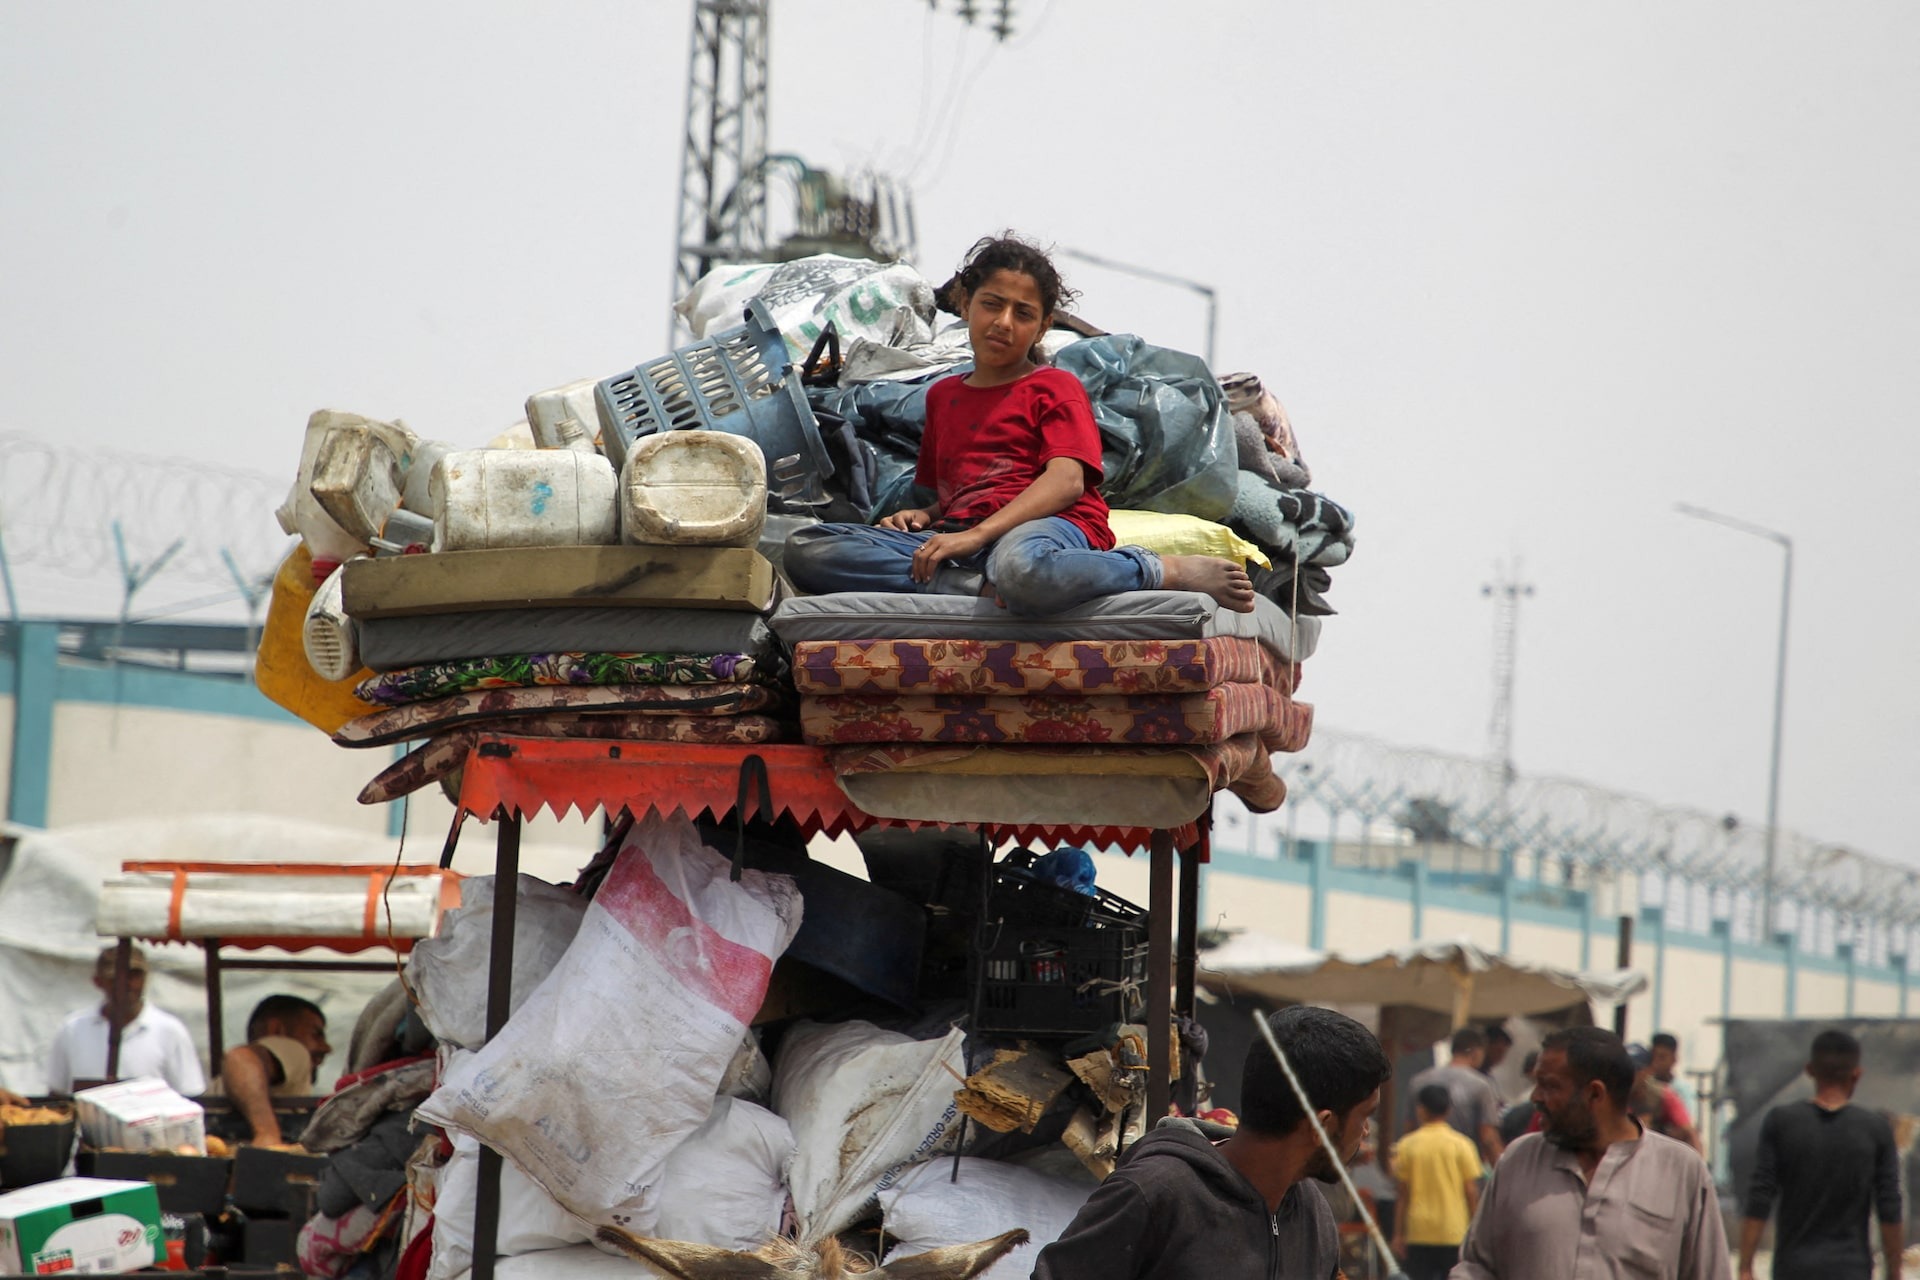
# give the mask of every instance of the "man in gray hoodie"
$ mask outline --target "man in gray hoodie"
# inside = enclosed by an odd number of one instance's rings
[[[1125,1153],[1116,1171],[1095,1191],[1064,1234],[1038,1255],[1033,1280],[1331,1280],[1338,1272],[1338,1238],[1331,1211],[1316,1182],[1335,1182],[1337,1175],[1264,1038],[1253,1042],[1243,1072],[1241,1125],[1233,1131],[1182,1119],[1165,1119]],[[1350,1161],[1365,1136],[1391,1066],[1375,1037],[1359,1022],[1330,1010],[1301,1006],[1270,1015],[1269,1023],[1342,1159]]]

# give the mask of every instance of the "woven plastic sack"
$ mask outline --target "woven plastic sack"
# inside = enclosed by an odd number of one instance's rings
[[[801,1023],[786,1033],[777,1055],[773,1093],[774,1109],[791,1124],[795,1148],[787,1174],[803,1244],[818,1241],[854,1222],[875,1197],[909,1167],[951,1148],[959,1134],[959,1114],[953,1099],[955,1081],[964,1077],[964,1032],[956,1028],[940,1039],[922,1041],[857,1020],[833,1025]]]
[[[730,882],[728,860],[704,846],[690,821],[650,816],[634,826],[564,956],[511,1020],[481,1051],[449,1068],[441,1088],[418,1108],[422,1119],[478,1137],[520,1166],[568,1210],[599,1225],[646,1223],[656,1210],[662,1167],[676,1146],[708,1119],[717,1092],[766,993],[774,960],[786,950],[799,926],[803,901],[790,877],[751,871]]]
[[[900,1242],[887,1254],[888,1263],[936,1248],[957,1245],[1022,1227],[1030,1234],[1029,1244],[983,1273],[984,1280],[1023,1280],[1032,1272],[1038,1252],[1064,1233],[1095,1188],[1091,1182],[1067,1180],[1018,1166],[985,1159],[961,1157],[956,1178],[951,1162],[942,1161],[913,1168],[880,1196],[886,1233]]]
[[[783,263],[722,265],[709,270],[674,307],[699,340],[712,330],[736,325],[748,300],[761,299],[796,360],[802,360],[829,323],[835,326],[844,344],[860,338],[889,347],[918,346],[932,341],[935,310],[932,286],[912,266],[822,254]]]

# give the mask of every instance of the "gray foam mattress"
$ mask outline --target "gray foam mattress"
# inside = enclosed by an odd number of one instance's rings
[[[1046,618],[1014,616],[989,599],[962,595],[854,592],[790,598],[782,602],[770,618],[774,632],[789,646],[803,641],[862,641],[892,639],[962,639],[1022,641],[1187,639],[1230,635],[1256,639],[1286,660],[1305,662],[1317,646],[1321,619],[1303,616],[1296,624],[1277,604],[1257,596],[1253,613],[1239,613],[1223,609],[1203,593],[1173,591],[1137,591],[1104,597]]]
[[[535,608],[366,619],[357,623],[361,661],[377,672],[448,660],[532,653],[563,652],[615,653],[645,651],[702,655],[732,653],[762,656],[776,647],[765,619],[752,613],[710,609]]]

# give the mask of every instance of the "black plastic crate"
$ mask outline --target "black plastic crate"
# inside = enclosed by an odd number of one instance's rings
[[[1005,923],[983,925],[983,941],[988,943],[980,989],[978,1030],[986,1032],[1038,1035],[1069,1035],[1098,1030],[1113,1023],[1135,1020],[1143,1004],[1148,965],[1147,945],[1142,929],[1114,926],[1083,928]]]
[[[990,902],[989,918],[1013,923],[1095,928],[1144,928],[1147,918],[1146,910],[1098,887],[1091,895],[1050,883],[1032,874],[1031,868],[1036,856],[1030,850],[1014,850],[994,866],[995,880]]]
[[[327,1168],[329,1157],[303,1152],[294,1152],[244,1145],[238,1148],[235,1156],[232,1199],[237,1206],[251,1216],[284,1214],[304,1222],[313,1212],[313,1199],[319,1180]]]
[[[234,1161],[225,1158],[181,1155],[171,1152],[102,1152],[82,1153],[79,1166],[84,1175],[104,1179],[146,1181],[155,1185],[162,1213],[216,1216],[224,1209]]]
[[[57,1109],[66,1111],[66,1118],[58,1123],[0,1126],[0,1189],[13,1189],[59,1179],[73,1153],[76,1124],[70,1105],[57,1104]]]

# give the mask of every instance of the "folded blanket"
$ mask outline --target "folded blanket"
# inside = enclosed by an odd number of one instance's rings
[[[360,804],[382,804],[434,783],[462,766],[482,733],[494,731],[532,739],[597,739],[623,741],[756,745],[790,740],[795,734],[792,724],[761,715],[691,716],[589,711],[533,714],[495,720],[476,720],[457,729],[441,732],[377,774],[358,795]]]
[[[793,679],[801,694],[879,693],[1156,694],[1199,692],[1222,684],[1266,681],[1285,692],[1290,686],[1288,666],[1254,640],[1237,636],[1202,639],[1040,642],[975,640],[806,641],[795,645]]]
[[[702,685],[751,682],[761,673],[761,662],[745,654],[690,655],[655,652],[594,653],[545,652],[447,661],[380,673],[356,687],[356,695],[368,702],[386,706],[401,705],[479,689],[574,685]]]
[[[1283,722],[1284,695],[1264,684],[1239,682],[1189,694],[1058,697],[981,694],[815,695],[802,698],[800,716],[803,741],[831,745],[868,742],[984,743],[1097,743],[1173,745],[1220,742],[1237,734],[1279,731]]]
[[[1262,547],[1278,562],[1283,559],[1299,564],[1333,567],[1345,563],[1354,549],[1353,517],[1344,507],[1311,490],[1290,490],[1252,472],[1241,470],[1235,503],[1226,523],[1228,527]]]
[[[348,722],[333,736],[337,744],[353,747],[370,747],[429,736],[438,730],[480,720],[492,721],[551,711],[629,711],[643,714],[718,717],[783,710],[792,700],[784,691],[755,685],[656,686],[655,685],[559,686],[474,691],[382,710]]]

